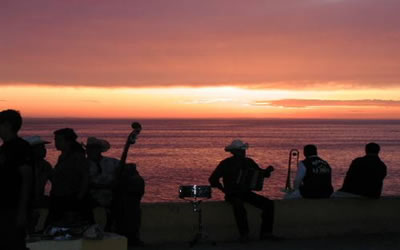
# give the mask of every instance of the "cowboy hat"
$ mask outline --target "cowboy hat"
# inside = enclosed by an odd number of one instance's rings
[[[248,149],[249,145],[248,143],[245,143],[240,140],[233,140],[229,146],[228,144],[225,148],[225,151],[230,152],[228,151],[237,150],[244,150]]]
[[[87,139],[86,148],[92,146],[96,146],[100,147],[102,152],[105,152],[109,150],[110,148],[110,143],[108,141],[101,139],[99,139],[95,137],[88,137]]]

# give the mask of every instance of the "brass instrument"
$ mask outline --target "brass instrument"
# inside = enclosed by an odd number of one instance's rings
[[[288,193],[292,192],[293,190],[291,183],[291,166],[293,162],[295,162],[297,167],[299,159],[299,151],[296,149],[291,149],[289,153],[288,170],[286,182],[285,188],[281,191]]]

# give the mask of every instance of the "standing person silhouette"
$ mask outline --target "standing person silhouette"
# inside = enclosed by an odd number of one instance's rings
[[[237,181],[241,171],[249,169],[254,169],[261,170],[257,163],[253,159],[246,157],[246,151],[248,148],[248,144],[244,143],[240,140],[234,140],[231,144],[225,147],[225,151],[230,152],[232,156],[221,161],[209,178],[210,185],[219,189],[225,194],[225,200],[231,204],[240,235],[240,241],[245,244],[249,239],[249,228],[246,209],[245,210],[244,203],[246,202],[258,208],[262,209],[262,220],[260,232],[260,239],[263,240],[267,239],[274,240],[278,239],[272,234],[274,219],[274,206],[273,202],[267,198],[253,192],[247,187],[239,184]],[[274,169],[271,165],[265,170],[263,170],[264,177],[270,177],[271,173]],[[222,178],[223,183],[222,185],[218,179]]]
[[[51,143],[41,139],[40,136],[30,136],[22,138],[27,141],[31,145],[32,155],[32,161],[34,169],[34,174],[35,192],[34,199],[35,197],[34,207],[39,208],[48,208],[48,196],[45,196],[45,188],[48,181],[51,181],[53,173],[53,169],[50,163],[46,159],[47,150],[45,145]]]
[[[55,130],[55,146],[61,153],[55,166],[50,197],[49,222],[53,224],[62,224],[60,225],[77,224],[81,223],[87,220],[94,220],[90,215],[90,205],[88,201],[89,178],[88,163],[85,157],[85,152],[81,144],[76,141],[78,136],[73,129],[69,128]]]
[[[30,144],[32,152],[32,163],[34,171],[34,194],[33,209],[30,220],[29,225],[29,233],[34,233],[37,222],[38,223],[40,216],[40,209],[44,208],[48,209],[49,205],[49,196],[45,195],[46,190],[45,189],[48,182],[51,181],[53,173],[53,169],[50,163],[45,159],[47,152],[45,144],[51,143],[43,140],[38,136],[31,136],[22,138]]]
[[[0,230],[0,249],[15,250],[25,250],[26,246],[25,239],[27,226],[28,210],[32,193],[33,177],[33,171],[31,161],[30,144],[17,135],[22,125],[22,118],[19,112],[14,110],[5,110],[0,113],[0,137],[3,143],[0,147],[0,170],[1,174],[0,187],[0,195],[2,202],[0,209],[0,219],[1,223]]]

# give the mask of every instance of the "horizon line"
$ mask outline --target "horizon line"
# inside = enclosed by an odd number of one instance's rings
[[[92,117],[39,117],[27,116],[22,119],[63,119],[70,120],[68,119],[83,120],[140,120],[198,120],[255,120],[362,120],[369,121],[373,120],[380,121],[400,121],[400,119],[392,118],[309,118],[305,117],[293,118],[268,117],[150,117]]]

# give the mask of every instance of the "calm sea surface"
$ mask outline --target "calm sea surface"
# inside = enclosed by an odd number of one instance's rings
[[[346,120],[243,120],[238,119],[218,120],[194,119],[190,120],[170,119],[147,119],[138,121],[142,124],[143,129],[136,144],[130,149],[128,161],[137,163],[139,171],[146,181],[146,193],[143,200],[147,202],[172,201],[178,201],[178,185],[207,185],[209,176],[218,163],[230,155],[224,151],[224,147],[234,139],[241,139],[249,144],[248,156],[252,157],[263,168],[273,164],[276,170],[271,177],[264,182],[264,189],[261,193],[271,198],[278,199],[282,198],[283,194],[280,190],[284,187],[287,173],[287,168],[290,149],[295,148],[301,150],[305,144],[316,144],[319,149],[319,155],[331,164],[333,171],[333,182],[335,189],[339,188],[343,182],[344,176],[352,159],[364,155],[364,144],[373,141],[379,143],[382,149],[381,157],[388,167],[388,174],[384,183],[384,195],[400,195],[400,121]],[[88,136],[93,136],[105,139],[111,143],[112,147],[105,155],[120,158],[125,140],[130,131],[131,120],[66,119],[25,119],[21,135],[39,135],[45,139],[53,142],[53,131],[60,128],[69,127],[74,128],[79,136],[78,140],[85,143]],[[59,154],[53,143],[48,145],[48,160],[54,165]],[[213,194],[213,199],[218,200],[223,198],[222,194],[216,190]]]

